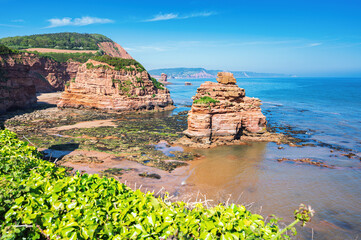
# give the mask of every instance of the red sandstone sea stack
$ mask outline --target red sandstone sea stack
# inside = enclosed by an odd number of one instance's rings
[[[173,107],[173,102],[170,96],[168,89],[152,81],[147,71],[143,70],[141,71],[134,66],[130,66],[124,69],[117,69],[111,65],[93,60],[89,60],[79,67],[75,80],[70,82],[70,84],[64,91],[58,104],[58,107],[87,108],[91,108],[108,111],[115,111],[152,110],[165,110]]]
[[[218,74],[217,83],[211,82],[205,82],[198,88],[197,93],[193,98],[194,102],[188,116],[188,129],[184,131],[185,137],[182,138],[181,143],[185,145],[200,147],[206,147],[212,145],[232,144],[244,141],[264,141],[273,140],[266,130],[266,118],[261,111],[261,101],[256,98],[246,97],[244,89],[238,87],[232,73],[220,72]]]
[[[160,78],[159,81],[163,82],[167,82],[167,78],[168,78],[167,74],[163,73],[162,73]]]

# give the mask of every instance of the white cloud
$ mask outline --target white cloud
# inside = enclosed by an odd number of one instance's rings
[[[322,45],[322,43],[318,42],[319,43],[314,43],[308,44],[308,47],[313,47]]]
[[[59,27],[64,26],[83,26],[93,24],[102,24],[115,22],[113,20],[105,18],[89,17],[85,17],[77,18],[73,19],[68,17],[66,17],[61,19],[60,18],[56,18],[50,19],[47,21],[51,23],[50,24],[47,28]]]
[[[180,15],[176,13],[171,13],[163,14],[161,13],[157,15],[150,19],[144,20],[144,22],[148,22],[161,21],[175,19],[185,19],[199,17],[206,17],[217,14],[214,12],[197,12],[199,13],[194,13],[186,15]]]
[[[174,19],[177,19],[179,17],[178,14],[170,13],[168,14],[159,14],[150,19],[144,21],[148,22],[159,21]]]

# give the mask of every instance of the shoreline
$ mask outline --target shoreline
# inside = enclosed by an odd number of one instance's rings
[[[187,115],[173,115],[168,112],[150,113],[120,114],[107,113],[82,109],[72,109],[62,110],[55,108],[47,108],[47,109],[11,118],[5,123],[10,129],[20,133],[19,138],[24,136],[37,146],[47,144],[53,149],[61,151],[71,151],[67,154],[70,158],[65,162],[58,161],[66,166],[92,173],[109,174],[116,177],[120,181],[126,181],[131,187],[140,188],[144,191],[149,190],[160,193],[167,191],[174,195],[174,199],[187,199],[198,198],[200,194],[204,198],[213,198],[214,203],[227,201],[230,192],[225,187],[222,192],[209,185],[210,177],[204,177],[207,181],[203,182],[194,177],[200,174],[199,169],[205,168],[207,172],[210,165],[206,162],[210,160],[210,152],[216,152],[220,157],[234,161],[243,154],[232,154],[233,151],[250,151],[257,146],[261,148],[262,152],[271,150],[273,154],[265,161],[277,168],[288,169],[306,168],[313,172],[336,171],[344,169],[333,169],[325,170],[316,165],[296,165],[287,161],[277,162],[278,155],[291,159],[297,159],[292,152],[306,158],[305,151],[310,153],[324,149],[322,155],[327,156],[332,154],[345,159],[353,158],[357,162],[356,156],[340,156],[349,153],[326,146],[312,145],[305,141],[292,145],[272,143],[249,143],[242,145],[219,146],[208,149],[197,149],[184,147],[184,153],[193,152],[193,160],[176,161],[186,163],[186,166],[178,166],[173,164],[174,160],[188,155],[183,155],[172,157],[160,157],[164,152],[154,150],[154,146],[134,150],[140,142],[138,138],[161,131],[161,135],[155,135],[151,144],[157,144],[165,138],[169,144],[168,148],[176,146],[178,136],[182,131]],[[251,204],[256,198],[261,202],[254,204],[256,208],[267,209],[262,199],[255,194],[254,186],[259,180],[246,179],[245,183],[239,187],[244,190],[241,198],[237,200],[238,195],[228,199],[235,202],[240,201]],[[74,128],[78,122],[97,122],[95,121],[113,123],[109,126],[103,125],[89,125],[89,128]],[[323,231],[324,227],[319,226],[327,226],[333,223],[320,223],[326,219],[320,218],[310,225]],[[254,164],[264,164],[260,162],[252,162],[254,158],[259,156],[247,155],[242,158],[252,160],[247,167],[253,168]],[[132,146],[121,146],[118,141],[125,135],[125,141],[133,142]],[[54,129],[52,134],[59,134],[64,136],[46,136],[48,131],[42,131]],[[70,156],[85,155],[83,159],[74,159],[73,164]],[[54,131],[58,126],[72,126],[71,128]],[[160,175],[160,179],[146,177],[154,174]],[[126,131],[121,133],[113,134],[118,132],[116,125]],[[111,147],[122,147],[121,152],[114,151]],[[254,170],[248,171],[246,175],[254,174],[259,175]],[[224,157],[221,152],[230,152],[229,156]],[[128,149],[133,149],[133,152],[119,153]],[[297,130],[287,133],[297,135]],[[143,128],[138,128],[139,122],[143,124]],[[37,143],[36,138],[45,138]],[[100,144],[101,150],[93,147]],[[230,172],[234,169],[229,169],[227,175],[232,176]],[[218,179],[229,179],[221,175]],[[307,237],[309,230],[304,230]],[[166,165],[158,164],[165,161]],[[133,161],[140,158],[142,161]],[[29,137],[26,132],[34,137]],[[45,104],[41,102],[37,106]],[[114,138],[106,138],[114,135]],[[145,173],[146,176],[138,176]],[[160,171],[159,167],[165,169]],[[12,129],[15,125],[17,129]],[[216,167],[217,171],[221,168]],[[41,148],[45,150],[50,148]],[[154,115],[158,116],[153,119]]]

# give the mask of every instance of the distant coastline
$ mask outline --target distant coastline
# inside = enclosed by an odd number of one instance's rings
[[[159,79],[162,73],[167,74],[169,79],[178,79],[201,78],[216,78],[218,72],[222,72],[224,70],[210,70],[203,68],[164,68],[160,69],[153,69],[148,71],[152,76]],[[267,78],[292,77],[296,77],[295,75],[275,73],[261,73],[246,71],[229,71],[233,73],[236,78]]]

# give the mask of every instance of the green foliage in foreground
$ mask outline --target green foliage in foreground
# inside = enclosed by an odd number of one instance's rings
[[[199,99],[194,100],[194,102],[192,103],[197,104],[206,104],[215,103],[219,102],[219,101],[212,98],[208,96],[204,96]]]
[[[0,239],[165,239],[172,237],[179,239],[273,239],[280,230],[275,219],[266,225],[260,215],[252,214],[243,206],[233,205],[227,207],[220,205],[210,208],[205,208],[200,204],[193,208],[189,208],[185,202],[170,203],[165,199],[156,198],[150,193],[144,194],[138,190],[134,191],[114,179],[85,174],[83,175],[68,176],[63,168],[59,168],[49,162],[40,159],[41,155],[37,150],[17,138],[15,134],[7,130],[1,130],[0,138]],[[287,234],[276,239],[288,238]]]
[[[99,48],[97,44],[100,42],[111,42],[112,40],[100,34],[92,34],[68,32],[62,32],[64,33],[40,34],[33,35],[27,36],[23,36],[9,37],[0,39],[0,43],[5,45],[16,49],[37,48],[52,48],[63,49],[86,50],[98,50]]]
[[[112,57],[108,55],[103,55],[101,56],[95,56],[90,59],[92,59],[101,62],[106,63],[110,65],[115,67],[115,70],[119,70],[123,69],[125,70],[129,70],[129,67],[134,66],[136,71],[140,72],[145,71],[145,69],[140,63],[133,59],[127,59],[116,57]]]
[[[46,52],[42,53],[35,51],[25,51],[27,52],[35,54],[41,57],[49,58],[60,63],[70,61],[75,61],[79,62],[84,63],[94,56],[97,56],[102,55],[99,52],[95,53],[80,53],[82,52],[76,53],[66,53]]]

